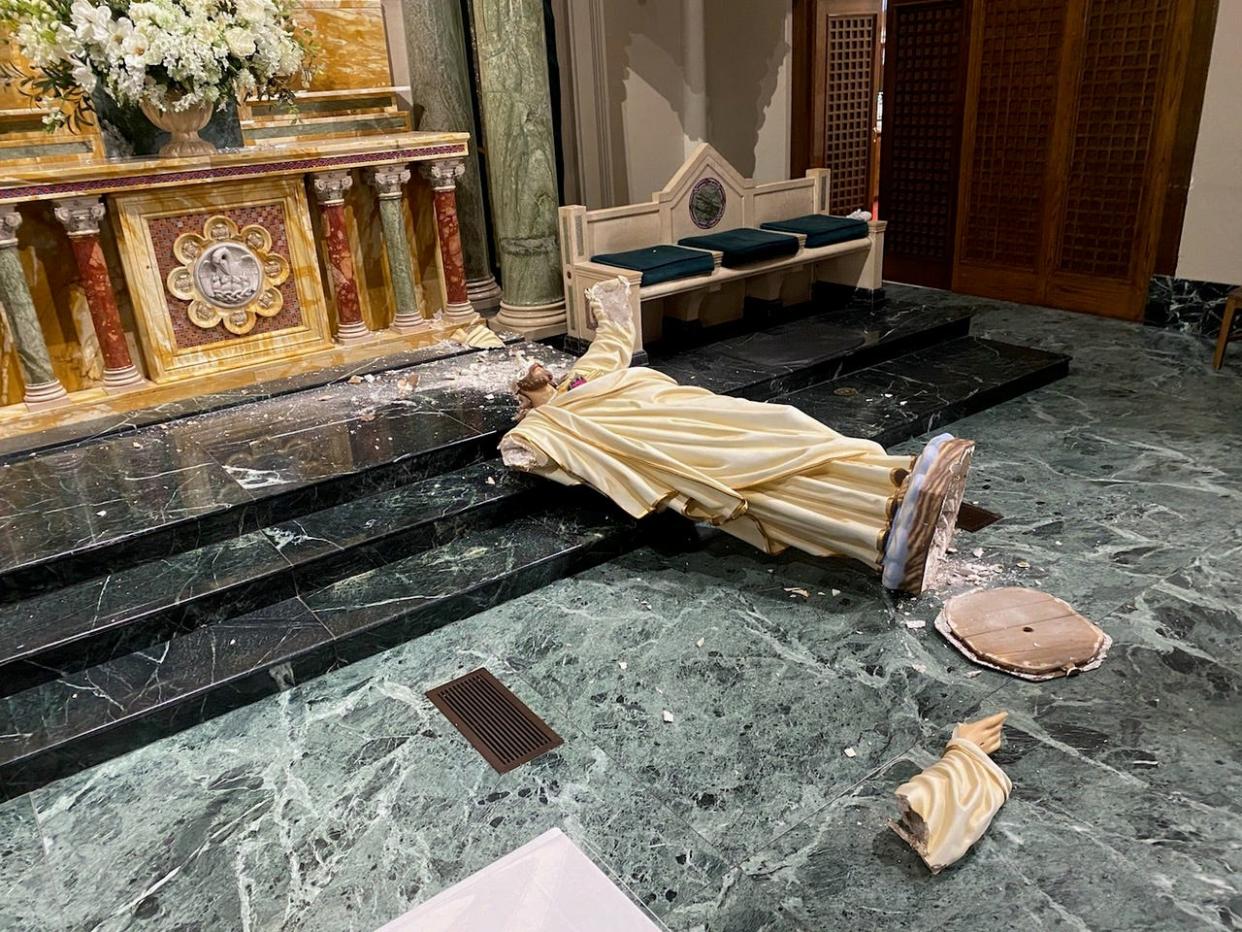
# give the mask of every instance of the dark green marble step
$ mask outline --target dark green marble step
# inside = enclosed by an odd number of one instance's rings
[[[453,541],[239,616],[217,620],[137,651],[0,699],[0,797],[11,797],[338,666],[428,632],[614,556],[633,546],[636,524],[602,507],[557,508],[556,516],[525,515],[505,525],[464,534]]]
[[[826,383],[780,396],[773,401],[794,405],[845,435],[871,438],[887,448],[1016,397],[1068,375],[1070,360],[1068,356],[983,338],[966,337],[910,353]]]
[[[438,475],[494,456],[499,435],[511,425],[516,404],[508,389],[517,366],[514,352],[562,367],[570,358],[542,344],[526,344],[427,363],[349,383],[342,382],[0,463],[0,603],[99,576],[155,559],[161,559],[384,490]]]
[[[932,293],[921,290],[889,286],[894,297],[875,301],[855,302],[843,308],[815,313],[778,312],[768,326],[726,336],[698,346],[652,350],[651,366],[688,385],[697,385],[716,392],[757,400],[767,400],[925,348],[968,335],[976,307],[968,302],[932,300]],[[713,333],[717,327],[704,331],[704,336]]]
[[[161,641],[175,633],[288,599],[306,591],[443,543],[468,530],[511,519],[547,500],[548,486],[489,461],[315,512],[303,517],[29,597],[21,602],[0,604],[0,697]]]

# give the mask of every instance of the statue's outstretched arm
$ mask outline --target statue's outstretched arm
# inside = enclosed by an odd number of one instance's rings
[[[592,345],[574,367],[569,376],[571,380],[576,376],[588,380],[594,377],[628,368],[631,364],[635,334],[630,299],[631,284],[623,278],[597,283],[586,292],[596,327]]]

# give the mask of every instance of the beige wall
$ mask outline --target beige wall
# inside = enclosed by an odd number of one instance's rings
[[[1242,53],[1242,0],[1222,0],[1219,10],[1200,129],[1193,167],[1177,272],[1179,278],[1235,284],[1242,282]]]
[[[708,141],[742,173],[761,182],[783,179],[789,176],[791,91],[792,17],[790,0],[707,0],[707,81],[709,124]]]
[[[610,115],[614,204],[642,199],[662,187],[684,159],[685,137],[682,110],[687,85],[682,58],[682,4],[677,0],[604,0],[607,44],[605,77]]]
[[[601,192],[584,200],[593,208],[643,200],[664,185],[684,160],[687,148],[685,105],[688,89],[683,47],[685,25],[681,0],[598,0],[601,20],[590,62],[581,59],[572,71],[579,99],[593,90],[583,86],[584,77],[591,80],[603,119],[604,133],[582,121],[576,140],[584,149],[583,170],[610,175],[597,185],[584,182],[581,190]],[[788,177],[789,161],[791,34],[791,0],[705,0],[705,33],[708,140],[744,174],[763,182]],[[586,27],[582,27],[573,54],[585,58]],[[591,150],[606,145],[606,159]],[[593,0],[569,0],[571,4]]]

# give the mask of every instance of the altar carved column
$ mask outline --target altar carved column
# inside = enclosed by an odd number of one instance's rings
[[[354,262],[348,239],[343,208],[345,193],[352,185],[352,178],[348,171],[332,171],[313,175],[312,186],[323,216],[331,277],[338,319],[338,341],[346,344],[359,342],[370,338],[371,334],[363,321],[356,280]]]
[[[376,166],[368,172],[371,183],[376,188],[384,240],[395,304],[395,314],[391,327],[398,332],[405,333],[428,329],[431,323],[424,318],[418,304],[417,294],[411,270],[411,259],[402,208],[405,186],[411,176],[410,170],[403,164]]]
[[[79,197],[55,201],[54,214],[68,234],[94,328],[104,361],[103,388],[113,392],[128,390],[143,384],[144,380],[133,363],[115,301],[111,280],[99,238],[101,221],[105,213],[105,206],[99,197]]]
[[[422,163],[420,167],[424,175],[432,184],[439,242],[448,304],[443,312],[446,323],[465,324],[475,321],[478,316],[468,296],[455,193],[456,182],[465,172],[464,160],[452,159]]]
[[[25,279],[17,249],[17,231],[21,223],[21,218],[15,207],[0,207],[0,299],[7,313],[24,382],[24,401],[30,408],[54,406],[67,403],[68,397],[64,388],[55,376],[36,310]]]

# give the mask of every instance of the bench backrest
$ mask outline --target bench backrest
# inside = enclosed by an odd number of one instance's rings
[[[567,206],[560,209],[562,252],[565,265],[589,259],[592,255],[629,250],[662,243],[675,243],[684,237],[814,213],[827,213],[830,172],[826,169],[811,169],[804,178],[758,184],[737,172],[715,149],[705,143],[699,145],[669,182],[647,202],[589,211],[583,206]]]

